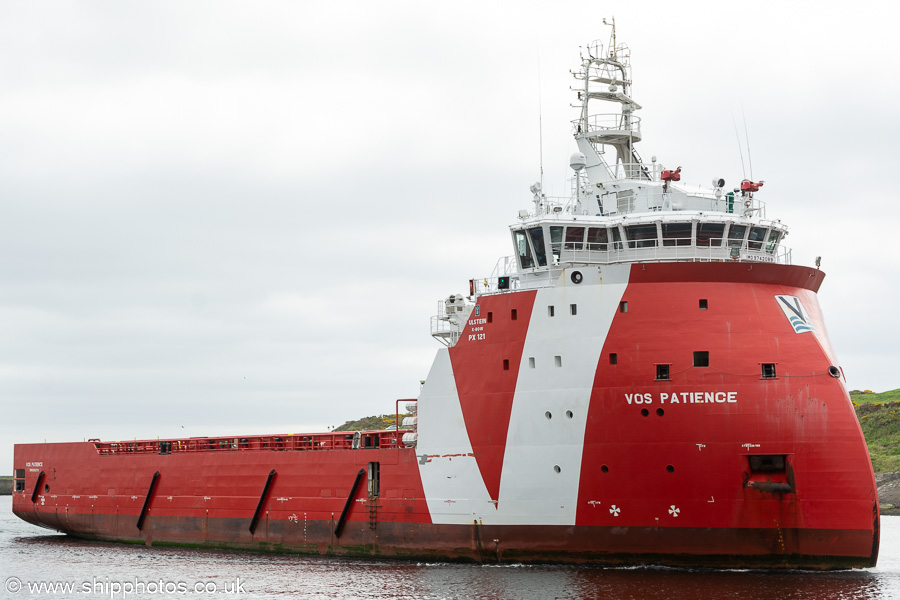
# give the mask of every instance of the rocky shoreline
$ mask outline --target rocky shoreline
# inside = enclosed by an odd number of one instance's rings
[[[875,474],[878,491],[880,508],[882,515],[891,515],[896,516],[900,515],[900,472],[884,472]]]

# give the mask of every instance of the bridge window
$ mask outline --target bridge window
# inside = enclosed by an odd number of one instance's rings
[[[748,245],[749,249],[759,251],[762,247],[762,243],[766,236],[767,229],[760,227],[752,227],[748,239]]]
[[[743,240],[748,226],[742,225],[737,225],[731,224],[728,235],[728,243],[729,247],[736,247],[740,248],[743,244]]]
[[[529,230],[529,232],[537,261],[539,266],[547,266],[546,254],[546,250],[544,238],[544,233],[542,228],[538,227]]]
[[[692,242],[692,236],[693,232],[692,223],[662,223],[663,246],[690,246]]]
[[[567,227],[565,237],[565,249],[572,250],[583,250],[583,244],[585,231],[585,227]]]
[[[657,246],[657,227],[654,222],[653,224],[648,224],[632,225],[625,228],[629,246],[631,248],[648,248]]]
[[[608,234],[606,228],[597,228],[593,227],[588,229],[587,243],[588,241],[588,250],[593,251],[608,251]]]
[[[698,247],[721,247],[725,224],[723,223],[700,223],[698,226],[696,243]]]
[[[618,227],[612,227],[612,239],[616,250],[623,250],[623,245],[620,232]]]
[[[515,231],[516,246],[521,268],[525,269],[532,268],[535,266],[534,260],[524,231],[520,230]]]
[[[548,229],[550,230],[551,245],[552,265],[558,265],[559,263],[562,243],[563,227],[561,226],[552,226]]]
[[[709,367],[709,351],[693,351],[693,367]]]
[[[766,252],[769,254],[773,254],[777,246],[781,236],[783,232],[776,230],[771,230],[768,237],[766,244]]]

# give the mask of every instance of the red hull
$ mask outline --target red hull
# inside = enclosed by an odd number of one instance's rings
[[[562,307],[575,296],[557,299],[558,290],[479,297],[480,315],[491,314],[483,344],[468,340],[469,326],[447,358],[460,425],[471,446],[454,452],[427,450],[428,389],[420,399],[420,448],[386,447],[400,432],[371,433],[382,447],[325,449],[298,436],[262,439],[199,447],[197,441],[177,440],[162,454],[154,442],[132,450],[127,444],[87,443],[17,445],[14,468],[25,475],[13,500],[13,512],[31,523],[94,539],[326,554],[482,561],[659,564],[696,566],[845,568],[874,566],[878,550],[878,509],[876,487],[864,440],[842,381],[827,369],[837,363],[828,344],[815,296],[823,275],[817,270],[775,264],[635,264],[611,307],[627,301],[628,312],[617,310],[603,339],[586,398],[582,438],[555,445],[521,442],[524,422],[530,439],[540,440],[541,427],[576,422],[580,416],[565,403],[539,413],[525,422],[515,408],[529,376],[529,336],[540,334],[547,301]],[[796,335],[775,299],[782,294],[801,299],[819,333]],[[510,488],[509,473],[532,460],[539,488]],[[553,464],[564,474],[578,472],[573,498],[553,488]],[[783,464],[759,473],[753,461],[761,457],[783,457]],[[488,503],[459,508],[479,491],[464,478],[474,476]],[[370,475],[354,490],[358,472],[378,463],[377,490]],[[690,363],[693,351],[708,352],[709,366],[698,367]],[[776,364],[777,377],[760,377],[760,363]],[[571,315],[590,314],[589,294]],[[670,377],[656,378],[658,364],[670,364]],[[450,497],[443,482],[455,478],[461,482]],[[442,417],[440,432],[456,426],[452,418]],[[338,537],[335,530],[347,506],[346,523]],[[558,492],[561,515],[551,513]],[[564,366],[575,360],[562,349]]]

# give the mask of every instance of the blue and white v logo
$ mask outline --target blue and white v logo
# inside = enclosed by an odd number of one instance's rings
[[[800,333],[816,331],[808,315],[797,297],[785,295],[776,295],[775,298],[792,327],[795,333]]]

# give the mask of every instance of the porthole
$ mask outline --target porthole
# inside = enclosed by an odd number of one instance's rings
[[[546,411],[545,413],[545,417],[549,420],[552,419],[552,414],[550,411]]]
[[[664,416],[665,412],[663,408],[657,408],[656,410],[656,414],[661,417]]]
[[[675,472],[673,471],[675,470],[673,465],[670,464],[666,466],[666,468],[667,472],[671,473]]]
[[[604,473],[608,473],[609,470],[607,465],[602,465],[601,467],[601,471]]]
[[[649,410],[645,408],[644,407],[641,411],[642,416],[646,417],[649,416]]]
[[[583,280],[583,274],[579,271],[573,271],[571,274],[570,278],[573,284],[580,284]]]
[[[573,413],[571,410],[567,410],[566,412],[566,416],[571,419],[572,417],[573,419]]]
[[[561,471],[561,469],[559,465],[555,465],[553,468],[556,473],[560,473]]]
[[[45,493],[49,493],[50,487],[49,489],[49,484],[45,484],[44,489]]]

